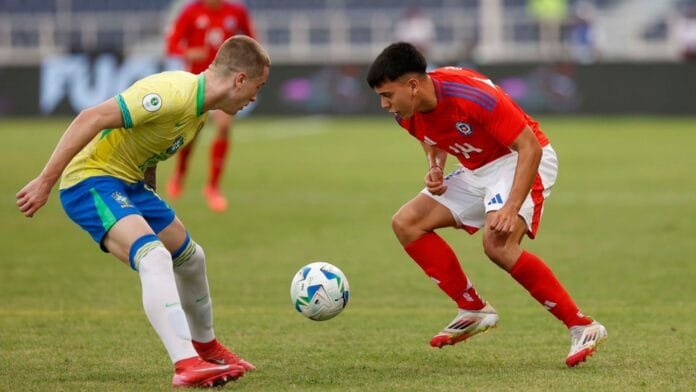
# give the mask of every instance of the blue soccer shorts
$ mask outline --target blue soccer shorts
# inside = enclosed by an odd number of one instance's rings
[[[171,224],[175,218],[175,214],[169,205],[165,202],[149,187],[142,181],[132,184],[110,176],[99,176],[89,178],[73,186],[60,191],[60,197],[62,205],[66,213],[72,220],[89,233],[94,240],[99,243],[102,250],[106,251],[102,242],[106,234],[115,223],[126,216],[134,214],[143,216],[155,233],[158,233]]]

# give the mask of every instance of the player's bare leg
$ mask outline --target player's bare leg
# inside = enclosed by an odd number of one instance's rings
[[[206,387],[223,385],[242,376],[245,368],[232,364],[212,364],[201,359],[192,345],[190,332],[177,289],[172,264],[172,258],[170,252],[153,232],[142,216],[136,215],[129,215],[116,222],[107,234],[103,242],[104,246],[115,256],[138,272],[141,280],[143,305],[148,319],[164,344],[175,368],[172,384],[178,387]]]
[[[255,366],[240,357],[226,347],[217,340],[213,329],[213,310],[207,276],[205,254],[202,247],[194,242],[188,234],[182,222],[177,218],[157,235],[172,255],[176,285],[189,327],[193,346],[198,354],[202,359],[211,363],[233,365],[240,367],[245,371],[254,370]]]
[[[527,230],[527,225],[521,217],[518,218],[511,233],[499,233],[489,229],[491,216],[489,212],[483,239],[484,251],[490,259],[506,271],[519,283],[541,304],[568,327],[571,337],[571,348],[566,360],[567,366],[572,367],[586,360],[596,349],[599,343],[607,337],[606,328],[597,322],[582,314],[564,287],[544,262],[534,254],[523,250],[520,246],[521,241]]]
[[[511,233],[498,233],[493,230],[489,229],[490,223],[491,215],[489,212],[483,235],[483,245],[484,251],[490,260],[509,273],[522,252],[522,248],[520,247],[520,243],[527,229],[525,221],[519,215]]]
[[[438,228],[455,226],[456,222],[448,208],[426,195],[420,194],[399,209],[392,221],[393,230],[406,251],[419,265],[457,305],[458,309],[457,316],[430,340],[430,346],[440,348],[447,345],[454,345],[497,325],[498,316],[494,309],[479,296],[472,283],[465,274],[454,252],[445,241],[433,231]]]
[[[447,208],[430,197],[420,193],[402,206],[392,218],[392,228],[398,240],[404,246],[439,228],[452,227],[456,227],[456,222]]]
[[[210,153],[210,159],[209,176],[208,181],[204,189],[204,195],[211,210],[218,212],[224,212],[227,208],[228,204],[227,200],[220,190],[220,181],[223,173],[231,143],[230,135],[234,117],[227,114],[219,110],[211,111],[216,130],[216,133],[211,146]]]

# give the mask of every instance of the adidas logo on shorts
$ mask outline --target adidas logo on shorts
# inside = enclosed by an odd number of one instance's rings
[[[486,204],[488,205],[503,204],[503,201],[501,196],[500,193],[498,193]]]

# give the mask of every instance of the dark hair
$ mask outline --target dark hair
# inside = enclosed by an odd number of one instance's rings
[[[371,88],[375,88],[386,82],[394,81],[406,74],[412,73],[425,74],[427,65],[426,59],[412,44],[405,42],[398,42],[390,45],[381,52],[370,66],[366,79],[368,84]]]

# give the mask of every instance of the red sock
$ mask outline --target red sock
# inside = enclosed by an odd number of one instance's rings
[[[485,306],[484,301],[480,298],[472,284],[466,277],[454,252],[446,242],[434,232],[431,232],[404,246],[405,250],[422,269],[429,276],[437,282],[440,289],[456,302],[459,308],[470,310],[479,310]]]
[[[227,138],[216,138],[213,142],[210,152],[210,162],[209,183],[210,187],[217,189],[218,187],[220,178],[225,164],[229,143]]]
[[[197,352],[205,352],[209,350],[217,347],[218,343],[218,342],[215,338],[209,342],[199,342],[192,340],[192,343]]]
[[[180,181],[183,179],[187,171],[188,166],[188,162],[190,155],[192,149],[193,143],[190,143],[182,148],[178,153],[178,157],[175,170],[175,177]]]
[[[590,318],[582,314],[579,309],[563,286],[546,264],[539,258],[530,252],[523,251],[510,272],[511,276],[518,282],[541,304],[569,328],[576,325],[586,325],[592,322]]]

